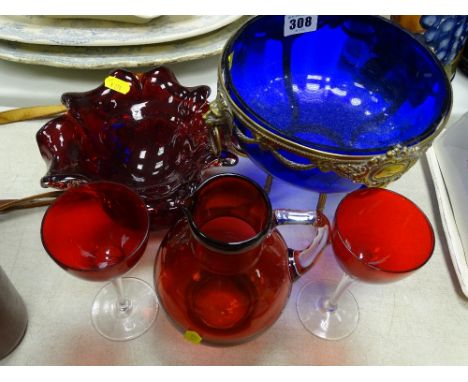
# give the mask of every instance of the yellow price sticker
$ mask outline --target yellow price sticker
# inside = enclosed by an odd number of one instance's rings
[[[105,87],[125,95],[126,94],[130,91],[130,87],[131,87],[130,83],[127,82],[115,77],[109,76],[105,79],[104,83]]]
[[[184,338],[188,341],[194,344],[200,344],[201,340],[202,342],[202,337],[196,332],[195,331],[187,330],[184,334]]]

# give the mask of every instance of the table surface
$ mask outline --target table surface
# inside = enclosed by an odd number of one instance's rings
[[[252,341],[232,347],[214,347],[189,343],[172,325],[165,312],[161,310],[153,327],[141,337],[127,342],[112,342],[100,336],[93,328],[90,318],[91,302],[103,283],[89,282],[75,278],[58,267],[48,256],[41,245],[39,228],[45,207],[0,215],[0,264],[26,302],[29,316],[28,330],[20,345],[8,356],[0,361],[0,365],[468,365],[468,301],[461,292],[451,261],[442,227],[433,185],[426,159],[422,159],[390,188],[415,201],[428,216],[434,227],[437,237],[434,254],[428,264],[408,278],[392,284],[374,285],[357,282],[350,287],[360,306],[360,319],[357,329],[351,336],[339,341],[327,341],[314,337],[303,328],[296,313],[296,299],[301,286],[309,281],[324,278],[338,281],[342,273],[329,247],[315,267],[295,283],[288,303],[278,321],[267,331]],[[62,92],[88,90],[97,86],[109,71],[66,70],[5,62],[0,62],[0,105],[2,109],[43,104],[57,104]],[[30,121],[0,126],[0,199],[19,198],[43,191],[38,182],[46,169],[35,142],[35,133],[46,121]],[[208,84],[215,93],[217,56],[193,62],[170,65],[182,84],[189,86]],[[275,179],[271,194],[274,207],[297,208],[314,208],[318,196]],[[138,277],[152,284],[153,265],[159,244],[165,232],[155,232],[142,259],[128,275]],[[468,80],[459,72],[453,81],[454,106],[450,124],[467,110]],[[261,182],[265,180],[265,174],[247,160],[242,160],[234,171],[246,174]],[[331,218],[342,194],[329,196],[325,213]],[[293,246],[301,246],[303,236],[288,232],[287,241]]]

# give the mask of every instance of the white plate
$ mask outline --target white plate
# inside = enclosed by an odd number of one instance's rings
[[[162,15],[140,15],[142,16],[136,15],[50,15],[41,17],[46,17],[50,19],[84,19],[103,20],[108,21],[129,23],[136,24],[143,24],[148,22]]]
[[[244,23],[247,18],[241,19],[217,31],[196,38],[170,43],[150,45],[117,47],[72,47],[26,44],[8,41],[0,41],[0,58],[11,61],[31,64],[35,64],[67,68],[96,69],[124,67],[128,68],[153,65],[160,65],[173,62],[188,61],[220,53],[227,39]]]
[[[468,298],[468,113],[466,113],[453,125],[448,128],[435,142],[432,148],[428,150],[427,155],[429,165],[434,182],[437,197],[443,225],[451,258],[463,292]]]
[[[208,16],[162,16],[140,25],[92,19],[59,19],[41,16],[0,16],[0,39],[31,44],[70,46],[118,46],[141,45],[171,42],[202,35],[219,29],[237,20],[241,16],[206,15]]]

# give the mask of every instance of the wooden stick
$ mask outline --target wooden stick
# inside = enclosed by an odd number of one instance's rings
[[[9,123],[22,121],[50,117],[64,112],[68,109],[63,105],[52,105],[48,106],[38,106],[21,108],[9,110],[0,113],[0,125]]]
[[[17,209],[31,208],[41,206],[50,205],[55,199],[65,191],[53,191],[40,194],[34,195],[19,199],[10,199],[0,200],[0,213],[2,213]]]

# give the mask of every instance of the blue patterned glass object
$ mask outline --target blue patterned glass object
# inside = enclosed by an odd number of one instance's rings
[[[464,46],[468,31],[468,17],[459,15],[455,16],[450,16],[426,15],[420,17],[420,24],[425,30],[423,34],[422,34],[424,42],[433,49],[438,59],[445,65],[452,63],[456,58],[460,51]]]
[[[369,16],[318,16],[317,30],[284,37],[284,16],[268,16],[253,19],[234,36],[224,50],[223,61],[224,82],[232,100],[248,117],[276,135],[315,150],[351,156],[381,154],[398,145],[412,146],[432,134],[450,108],[450,85],[441,66],[430,52],[412,36],[385,19]],[[332,173],[323,174],[319,180],[310,177],[319,174],[318,170],[306,171],[300,174],[280,167],[268,153],[263,152],[255,145],[246,145],[245,149],[253,159],[272,174],[321,192],[345,191],[357,187],[348,180],[341,179]],[[292,154],[281,153],[299,163],[305,160]],[[239,121],[235,121],[241,130],[248,134]]]

